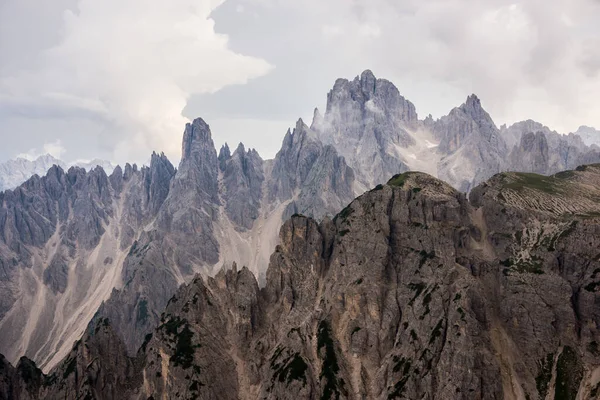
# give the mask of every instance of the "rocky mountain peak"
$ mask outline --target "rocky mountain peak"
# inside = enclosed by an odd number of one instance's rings
[[[471,94],[473,95],[468,96],[466,102],[460,106],[460,110],[468,115],[475,121],[480,124],[486,125],[487,127],[497,129],[490,115],[486,112],[482,106],[481,101],[475,94]]]
[[[367,69],[361,73],[360,78],[360,82],[363,93],[370,94],[374,94],[376,89],[377,81],[375,76],[372,71]]]
[[[238,153],[239,154],[244,154],[246,152],[244,144],[241,142],[240,142],[237,147],[235,151],[234,150],[234,154]]]
[[[589,146],[593,145],[600,146],[600,131],[592,127],[586,126],[584,125],[579,127],[575,134],[580,136],[584,143]]]
[[[220,170],[223,171],[225,170],[227,161],[231,158],[231,154],[230,149],[227,143],[225,143],[221,148],[218,155],[219,167]]]
[[[323,117],[318,108],[315,108],[313,113],[313,117],[310,129],[317,131],[319,131],[323,129],[323,124],[324,120]]]
[[[184,133],[182,151],[182,162],[188,158],[193,157],[194,153],[198,153],[207,148],[208,147],[214,149],[214,145],[209,125],[201,118],[197,118],[192,121],[194,122],[186,124]]]

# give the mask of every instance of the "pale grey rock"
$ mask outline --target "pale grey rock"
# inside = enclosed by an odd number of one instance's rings
[[[596,145],[594,146],[600,146],[600,131],[592,127],[586,126],[582,126],[573,134],[580,136],[583,142],[588,146]]]
[[[550,175],[568,169],[575,169],[578,165],[600,162],[600,153],[599,149],[587,146],[579,135],[574,134],[562,135],[534,121],[528,120],[513,125],[503,131],[504,136],[511,134],[520,136],[519,143],[510,151],[509,162],[505,169],[526,172],[534,172],[546,175]]]
[[[60,167],[65,170],[72,166],[76,166],[90,171],[100,165],[108,175],[113,171],[114,166],[108,161],[97,159],[90,161],[79,161],[68,163],[58,159],[49,154],[44,154],[32,160],[23,158],[17,158],[0,164],[0,191],[15,188],[33,176],[33,175],[44,176],[51,167],[55,165]]]
[[[252,149],[246,150],[241,142],[232,155],[226,156],[229,150],[227,146],[223,148],[219,156],[219,160],[223,174],[223,183],[224,187],[223,198],[225,202],[225,210],[230,220],[243,229],[250,229],[253,225],[254,221],[258,218],[261,205],[262,195],[262,186],[265,179],[263,169],[263,161],[256,150]]]
[[[346,163],[344,158],[339,155],[333,146],[323,144],[314,132],[299,119],[293,132],[288,131],[284,139],[282,148],[275,157],[270,178],[268,198],[270,202],[283,202],[291,200],[283,216],[285,220],[294,213],[309,215],[319,219],[327,215],[333,215],[343,207],[348,201],[354,197],[354,172]]]
[[[327,97],[327,108],[322,122],[318,116],[313,126],[323,143],[333,145],[357,175],[357,179],[366,188],[387,181],[392,175],[409,169],[398,155],[397,147],[403,148],[414,144],[414,140],[406,130],[417,128],[418,118],[413,104],[401,96],[397,88],[389,81],[382,79],[376,79],[371,71],[367,70],[352,81],[338,79]]]
[[[212,277],[197,277],[181,287],[169,302],[153,335],[148,335],[135,357],[125,356],[125,348],[107,320],[98,320],[59,366],[45,377],[32,372],[33,379],[22,378],[8,363],[0,372],[0,389],[30,387],[14,398],[82,398],[88,393],[97,398],[300,399],[334,398],[345,399],[427,398],[432,399],[596,399],[600,385],[597,375],[600,314],[596,307],[600,293],[600,262],[597,257],[600,205],[592,200],[600,194],[600,165],[592,165],[550,177],[518,173],[501,173],[470,191],[470,199],[447,184],[426,174],[411,172],[396,176],[388,183],[362,195],[331,220],[318,221],[298,215],[291,218],[280,229],[280,244],[272,255],[265,287],[261,289],[250,270],[235,266]]]
[[[498,129],[487,112],[482,108],[480,99],[471,94],[463,105],[454,109],[447,115],[434,122],[432,128],[433,134],[440,141],[436,151],[442,156],[438,164],[438,177],[446,181],[461,191],[469,191],[473,186],[499,172],[503,170],[507,147]]]

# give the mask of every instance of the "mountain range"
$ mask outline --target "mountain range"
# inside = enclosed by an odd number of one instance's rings
[[[594,359],[598,340],[596,302],[594,234],[596,228],[598,167],[576,167],[600,162],[600,149],[577,134],[561,135],[532,120],[498,128],[474,94],[443,118],[419,120],[415,108],[393,84],[366,71],[353,80],[338,79],[328,95],[324,116],[316,109],[310,127],[300,119],[286,135],[274,160],[263,160],[257,152],[240,144],[233,152],[226,144],[217,153],[208,124],[199,117],[184,128],[181,161],[176,169],[164,154],[153,153],[148,166],[125,165],[107,173],[104,169],[54,166],[43,176],[35,175],[15,189],[0,193],[0,351],[4,355],[0,393],[12,393],[15,398],[143,398],[163,396],[213,398],[285,398],[286,393],[300,393],[302,398],[422,398],[527,398],[545,398],[545,393],[598,393]],[[579,372],[562,381],[567,366]],[[397,174],[413,170],[430,174]]]
[[[71,166],[75,166],[89,170],[97,166],[101,166],[107,173],[111,173],[114,167],[109,161],[95,159],[90,161],[84,160],[77,161],[70,163],[66,163],[56,158],[49,154],[45,154],[34,159],[30,159],[19,157],[0,164],[0,191],[2,191],[15,188],[30,178],[34,175],[42,176],[46,174],[49,169],[54,165],[60,166],[65,169]]]

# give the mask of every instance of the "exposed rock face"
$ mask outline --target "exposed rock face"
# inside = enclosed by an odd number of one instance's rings
[[[530,120],[514,124],[501,133],[506,137],[511,135],[520,137],[518,144],[514,146],[509,157],[510,163],[507,169],[525,172],[533,172],[546,175],[550,175],[568,169],[574,169],[579,165],[600,162],[600,153],[599,149],[587,147],[581,137],[575,134],[561,135],[536,122]]]
[[[600,147],[600,131],[594,128],[586,126],[581,126],[574,134],[580,136],[584,143],[589,146],[595,145]]]
[[[372,72],[367,70],[350,82],[345,79],[338,79],[327,97],[327,108],[323,121],[317,113],[311,128],[317,131],[321,140],[326,144],[332,144],[354,170],[360,183],[366,188],[385,182],[393,175],[408,168],[398,155],[397,147],[404,148],[414,144],[414,140],[407,130],[416,127],[418,120],[414,105],[401,96],[397,88],[389,81],[382,79],[376,79]]]
[[[143,227],[154,219],[169,191],[170,183],[175,171],[166,158],[154,154],[150,168],[139,169],[128,164],[124,172],[118,167],[109,178],[101,167],[88,172],[81,168],[71,167],[67,173],[57,166],[52,167],[46,176],[41,178],[35,176],[13,191],[0,192],[0,263],[2,267],[0,311],[0,350],[13,361],[25,354],[43,366],[53,365],[62,359],[75,340],[79,339],[89,321],[103,301],[109,297],[113,288],[120,285],[123,264],[134,238]]]
[[[284,139],[282,147],[274,160],[269,187],[269,202],[283,202],[292,199],[284,214],[284,219],[295,213],[299,213],[320,218],[326,215],[334,215],[355,196],[354,189],[354,171],[346,165],[345,159],[339,156],[335,148],[330,145],[323,145],[315,132],[299,119],[293,132],[288,131]]]
[[[56,158],[49,154],[45,154],[40,156],[33,160],[22,158],[13,159],[0,164],[0,191],[16,188],[34,175],[44,176],[51,167],[55,165],[60,167],[65,170],[72,166],[78,167],[90,171],[99,166],[103,168],[107,174],[111,173],[114,167],[110,162],[97,159],[90,161],[79,161],[70,164]]]
[[[547,177],[534,174],[502,173],[473,190],[469,199],[445,183],[422,173],[405,173],[358,198],[333,219],[321,222],[295,215],[280,230],[281,243],[271,257],[266,286],[260,290],[252,272],[235,267],[212,278],[198,277],[172,297],[154,334],[146,340],[135,359],[122,356],[124,350],[106,322],[101,320],[48,378],[51,383],[38,392],[40,398],[73,398],[91,393],[98,398],[197,398],[204,399],[309,398],[547,399],[597,398],[600,388],[599,367],[600,314],[596,306],[600,295],[600,263],[598,256],[600,164]],[[26,382],[11,370],[0,374],[10,387],[24,387]],[[106,387],[105,395],[96,390]]]
[[[475,95],[471,95],[463,105],[452,110],[448,115],[433,123],[432,128],[434,135],[439,141],[438,152],[442,157],[438,165],[438,176],[460,190],[467,191],[480,182],[501,171],[504,165],[504,157],[507,152],[506,145],[497,128],[489,115],[482,107],[480,101]]]
[[[262,186],[265,179],[263,168],[263,161],[257,152],[253,149],[246,151],[243,144],[240,143],[233,155],[228,156],[228,146],[226,152],[222,151],[219,157],[219,161],[223,172],[223,186],[224,184],[223,196],[225,203],[225,210],[230,219],[241,228],[250,229],[255,221],[259,216],[262,197]]]
[[[519,147],[517,147],[511,152],[510,159],[511,165],[518,166],[516,169],[523,172],[530,172],[540,174],[544,174],[550,169],[549,164],[550,162],[548,144],[545,134],[541,132],[534,133],[530,132],[524,134],[521,138]]]
[[[275,283],[267,275],[287,277],[267,269],[272,251],[280,241],[278,234],[282,222],[294,213],[320,218],[336,215],[356,194],[408,168],[427,171],[447,179],[453,187],[466,191],[498,171],[508,169],[511,159],[519,170],[546,174],[600,160],[597,149],[587,147],[578,135],[562,136],[532,121],[498,130],[475,96],[437,121],[430,117],[420,122],[413,107],[390,82],[375,78],[369,70],[353,81],[338,80],[328,97],[328,107],[324,117],[316,109],[311,129],[300,120],[287,136],[275,160],[263,161],[257,153],[240,145],[233,153],[225,145],[217,156],[209,126],[201,118],[186,126],[178,171],[163,155],[153,153],[149,168],[127,164],[108,175],[99,168],[93,170],[52,168],[44,178],[35,176],[16,190],[0,193],[0,350],[15,364],[23,354],[36,361],[46,372],[68,354],[72,343],[81,338],[89,321],[94,317],[93,326],[107,318],[131,357],[143,343],[147,333],[161,323],[161,313],[181,283],[189,283],[197,273],[214,277],[223,266],[237,260],[246,282],[250,270],[267,291],[256,295],[258,303],[252,303],[252,332],[274,301],[263,299]],[[317,229],[325,239],[346,229],[326,219]],[[285,289],[289,302],[296,304],[300,289],[294,287]],[[571,202],[550,198],[549,204],[573,211]],[[311,333],[339,329],[333,322],[320,329],[321,318]],[[511,136],[517,144],[510,155],[504,138]],[[358,333],[350,348],[360,349],[363,333]],[[329,265],[326,259],[315,258],[312,266]],[[526,199],[543,209],[537,194]],[[593,213],[594,201],[589,197],[586,210]],[[301,275],[307,286],[315,276]],[[307,248],[305,256],[314,256],[314,249]],[[256,364],[256,372],[264,368],[264,364]],[[310,386],[311,394],[318,391],[317,386]],[[249,387],[247,382],[237,384],[242,388]],[[516,196],[510,191],[502,196]]]

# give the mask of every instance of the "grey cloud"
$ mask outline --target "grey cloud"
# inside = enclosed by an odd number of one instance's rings
[[[497,123],[533,118],[560,131],[574,130],[581,124],[600,126],[598,103],[600,55],[598,50],[600,10],[598,0],[527,0],[523,1],[419,0],[307,0],[300,2],[281,0],[227,0],[211,12],[215,32],[227,35],[228,41],[221,43],[208,24],[205,31],[209,42],[228,52],[211,58],[181,38],[168,36],[176,46],[176,53],[150,51],[142,37],[138,46],[145,50],[136,61],[154,73],[145,76],[145,68],[125,72],[111,68],[119,59],[105,59],[113,53],[101,47],[98,54],[81,53],[104,66],[91,65],[79,52],[84,43],[98,45],[93,36],[104,34],[103,41],[118,42],[117,38],[95,26],[115,18],[131,18],[132,24],[144,16],[128,15],[127,6],[141,0],[113,1],[79,0],[86,8],[73,7],[63,0],[60,7],[73,9],[76,20],[90,5],[101,4],[100,19],[85,19],[78,22],[93,22],[90,28],[74,22],[65,30],[56,10],[48,20],[37,21],[44,27],[23,41],[24,51],[19,57],[19,45],[0,40],[1,53],[14,54],[16,62],[0,62],[0,80],[17,67],[32,67],[25,61],[33,55],[45,61],[36,70],[36,85],[90,100],[85,108],[64,98],[59,102],[32,101],[22,77],[11,81],[16,93],[23,91],[24,100],[5,108],[0,117],[0,135],[7,131],[5,121],[14,114],[53,119],[83,118],[103,126],[98,130],[86,130],[81,134],[101,135],[104,148],[112,146],[111,155],[142,157],[149,147],[177,152],[184,120],[202,115],[212,126],[217,142],[243,142],[267,157],[273,156],[287,127],[299,117],[311,119],[313,106],[324,107],[327,92],[337,77],[352,78],[367,68],[395,82],[402,94],[416,104],[419,115],[440,116],[463,102],[468,94],[477,93]],[[84,69],[103,85],[81,84],[58,79],[55,86],[46,84],[65,68],[71,74]],[[232,76],[214,87],[199,84],[193,70],[204,68],[202,74]],[[169,75],[173,65],[155,54],[171,58],[170,63],[193,66],[177,76]],[[125,135],[126,146],[140,148],[140,154],[128,154],[123,147],[115,148],[113,143]],[[150,20],[168,33],[170,28],[150,13]],[[70,150],[62,132],[55,131],[49,140],[58,139]],[[164,18],[185,18],[186,14],[165,12]],[[43,50],[63,42],[58,53]],[[138,115],[135,111],[146,106],[153,112]],[[96,99],[106,110],[93,112]],[[20,0],[4,0],[14,9]],[[75,60],[64,66],[59,59]],[[163,116],[173,123],[165,126]],[[10,35],[16,36],[15,22]],[[120,54],[130,49],[118,47]],[[34,38],[43,33],[48,39]],[[17,12],[16,20],[26,18]],[[7,17],[0,10],[0,21]]]

